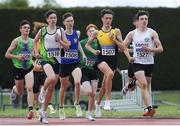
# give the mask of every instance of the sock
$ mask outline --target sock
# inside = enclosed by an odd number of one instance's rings
[[[33,110],[33,106],[29,106],[29,111]]]
[[[152,107],[153,106],[148,106],[143,110],[147,111],[151,111]]]

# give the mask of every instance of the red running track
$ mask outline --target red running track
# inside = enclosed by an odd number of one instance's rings
[[[114,125],[178,125],[180,126],[180,119],[158,119],[152,118],[146,119],[140,118],[142,119],[105,119],[99,118],[94,121],[89,121],[83,118],[68,118],[64,120],[60,120],[59,118],[48,118],[49,124],[45,124],[48,125],[60,126],[67,125],[92,125],[90,126],[95,125]],[[0,118],[0,125],[20,125],[26,126],[34,125],[32,126],[38,125],[36,126],[43,124],[39,121],[35,119],[29,120],[25,118]]]

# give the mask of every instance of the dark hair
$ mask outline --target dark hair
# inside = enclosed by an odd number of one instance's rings
[[[112,14],[114,17],[114,12],[110,9],[103,9],[103,11],[102,9],[100,13],[101,15],[102,18],[105,14]]]
[[[19,25],[20,29],[23,25],[29,24],[30,26],[30,22],[27,20],[22,20]]]
[[[70,17],[73,17],[73,14],[70,12],[68,12],[62,15],[63,22],[66,18]]]
[[[149,13],[148,12],[143,10],[139,10],[136,15],[137,16],[137,20],[138,20],[140,16],[145,15],[149,18]]]
[[[133,17],[133,22],[137,21],[137,15],[136,13]]]
[[[49,15],[54,14],[58,15],[55,13],[57,12],[51,9],[49,10],[45,13],[45,16],[46,20],[49,16]]]

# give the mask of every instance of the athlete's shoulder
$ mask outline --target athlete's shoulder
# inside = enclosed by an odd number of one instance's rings
[[[121,34],[121,30],[118,28],[114,28],[115,32],[116,35],[120,35]]]
[[[12,43],[17,44],[21,36],[19,36],[17,37],[12,40]]]
[[[133,29],[135,30],[130,31],[128,34],[132,36],[134,36],[135,32],[136,34],[137,29]]]
[[[113,29],[117,32],[120,32],[120,29],[119,28],[115,28]]]
[[[27,38],[33,41],[33,38],[29,37]]]
[[[149,33],[153,36],[156,35],[157,35],[157,33],[154,29],[150,28],[148,28]]]
[[[40,34],[43,38],[47,33],[47,26],[43,26],[40,30],[40,31],[41,34]]]

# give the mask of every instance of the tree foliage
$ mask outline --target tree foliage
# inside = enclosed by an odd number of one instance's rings
[[[47,9],[52,8],[57,8],[61,6],[59,5],[58,4],[56,1],[57,0],[44,0],[44,3],[42,7],[43,8]]]
[[[2,1],[2,3],[0,5],[1,8],[25,8],[29,7],[29,1],[27,0],[6,0]]]

